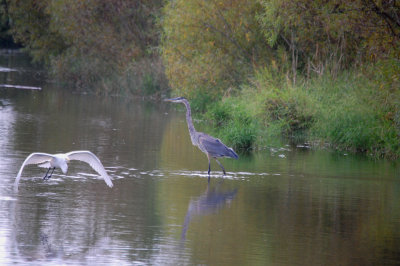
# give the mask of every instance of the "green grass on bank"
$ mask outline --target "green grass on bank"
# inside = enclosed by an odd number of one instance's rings
[[[370,67],[351,71],[346,71],[335,77],[327,75],[316,77],[307,81],[299,82],[296,86],[292,86],[282,77],[278,75],[274,76],[266,69],[258,71],[251,80],[232,96],[222,98],[218,101],[208,105],[204,114],[205,119],[215,131],[214,133],[235,149],[244,150],[266,146],[272,142],[283,137],[292,142],[308,142],[318,145],[328,146],[337,149],[361,152],[377,157],[396,158],[400,157],[400,110],[399,106],[400,70],[400,63],[394,60],[380,63]]]

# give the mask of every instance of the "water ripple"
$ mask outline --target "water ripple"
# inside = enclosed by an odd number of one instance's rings
[[[146,178],[159,179],[165,179],[174,177],[193,178],[208,178],[208,171],[176,170],[162,170],[158,169],[150,170],[139,170],[135,168],[131,168],[119,166],[115,166],[113,167],[106,167],[106,170],[113,180],[126,179],[142,179]],[[59,185],[65,182],[85,182],[102,181],[103,179],[99,174],[84,172],[77,172],[71,175],[66,175],[59,173],[54,173],[50,180],[44,181],[42,176],[33,176],[25,178],[20,184],[20,188],[40,185],[47,186],[54,186]],[[243,180],[247,181],[255,177],[281,176],[281,173],[268,173],[264,172],[258,173],[240,171],[242,172],[227,172],[225,176],[219,172],[211,173],[210,177],[214,179],[239,180]],[[6,200],[1,198],[0,198],[0,200]]]
[[[127,168],[119,166],[120,167],[106,167],[108,173],[114,178],[142,178],[145,176],[149,176],[155,178],[166,178],[176,176],[183,176],[191,178],[194,177],[208,178],[208,172],[206,171],[175,170],[162,170],[158,169],[152,170],[140,170],[133,168]],[[278,173],[267,173],[263,172],[261,173],[245,172],[229,172],[224,176],[218,172],[209,174],[211,178],[220,178],[234,180],[244,180],[253,177],[278,176],[282,174]]]

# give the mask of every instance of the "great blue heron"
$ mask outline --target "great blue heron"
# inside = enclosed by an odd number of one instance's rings
[[[57,154],[37,153],[33,153],[28,156],[23,163],[17,175],[14,185],[14,190],[18,192],[18,186],[21,175],[23,170],[26,165],[37,164],[39,167],[48,168],[43,180],[48,180],[52,175],[55,169],[59,167],[64,174],[68,171],[68,165],[67,163],[71,160],[77,160],[82,161],[87,163],[98,173],[99,173],[109,187],[114,187],[111,179],[106,172],[101,162],[96,155],[89,151],[72,151],[64,154]],[[51,169],[51,173],[49,173]]]
[[[167,99],[163,100],[176,103],[183,103],[186,108],[186,119],[191,139],[193,145],[197,146],[201,151],[207,155],[208,159],[208,181],[210,181],[210,174],[211,168],[210,163],[210,159],[214,158],[221,168],[225,176],[226,174],[223,165],[219,162],[217,158],[224,157],[228,157],[238,159],[238,156],[232,148],[228,147],[220,141],[220,140],[209,135],[201,132],[197,132],[195,129],[192,121],[190,104],[186,98],[181,97]]]

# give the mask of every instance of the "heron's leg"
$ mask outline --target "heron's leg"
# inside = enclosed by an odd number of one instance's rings
[[[52,171],[48,177],[46,178],[49,179],[51,178],[54,171],[56,167],[53,167]]]
[[[48,175],[49,171],[50,171],[51,167],[49,167],[44,177],[43,176],[43,180],[47,180],[48,178],[47,179]]]
[[[208,182],[210,182],[210,177],[211,167],[210,156],[211,155],[207,154],[208,160]]]
[[[217,163],[218,163],[222,170],[224,175],[226,175],[225,169],[221,163],[216,159],[215,159]]]

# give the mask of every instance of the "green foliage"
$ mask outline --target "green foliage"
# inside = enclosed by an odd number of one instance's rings
[[[5,5],[8,11],[8,15],[10,19],[11,32],[15,40],[23,45],[28,52],[32,55],[34,60],[39,61],[50,62],[51,58],[60,54],[68,45],[62,34],[55,30],[50,26],[52,18],[48,7],[51,1],[51,0],[38,1],[30,0],[18,0],[14,1],[8,0]]]
[[[220,128],[221,135],[228,139],[235,139],[229,131],[231,125],[236,125],[233,121],[237,121],[236,131],[244,135],[248,134],[253,142],[252,146],[267,145],[283,136],[293,141],[300,140],[347,150],[364,152],[379,157],[396,158],[400,156],[399,112],[400,102],[399,65],[397,60],[388,60],[359,70],[342,73],[336,77],[326,74],[301,85],[292,86],[290,82],[285,83],[281,75],[272,69],[263,68],[257,71],[249,84],[245,85],[238,96],[226,99],[219,103],[207,113],[207,118],[213,122],[213,126]],[[241,115],[252,120],[249,124],[240,119]],[[249,125],[252,132],[240,132]],[[242,136],[242,143],[246,142]]]
[[[235,149],[240,150],[248,150],[252,148],[255,143],[258,129],[256,122],[248,113],[243,105],[234,98],[226,98],[219,102],[218,102],[209,109],[205,115],[208,120],[216,131],[217,135],[220,136],[230,145]]]
[[[201,90],[200,94],[209,94],[211,98],[216,98],[231,87],[236,86],[244,80],[254,64],[262,64],[266,55],[269,51],[266,46],[254,15],[262,8],[257,1],[247,0],[216,1],[178,0],[168,2],[164,9],[164,14],[162,22],[163,30],[162,47],[162,54],[166,68],[166,73],[172,87],[178,95],[182,95],[191,98]]]
[[[169,2],[164,9],[164,16],[162,21],[163,35],[161,47],[167,76],[175,93],[192,98],[193,94],[200,90],[202,94],[209,94],[213,98],[219,97],[232,87],[238,87],[254,70],[264,66],[274,66],[295,85],[298,81],[299,74],[307,79],[327,73],[335,77],[344,69],[348,69],[354,65],[381,58],[385,58],[390,54],[400,57],[399,45],[394,45],[400,38],[400,27],[395,21],[400,8],[397,4],[385,4],[381,2],[359,0],[348,2],[339,1],[269,0],[247,1],[220,1],[179,0]]]
[[[13,48],[20,47],[20,45],[14,42],[13,38],[10,32],[10,20],[7,1],[5,0],[1,0],[0,3],[0,48]]]
[[[227,121],[232,120],[233,115],[231,110],[233,105],[222,102],[218,102],[210,108],[206,115],[209,121],[211,121],[213,125],[214,126],[218,128],[222,127],[226,125]]]
[[[327,70],[332,75],[337,75],[341,69],[347,68],[356,62],[367,61],[371,58],[385,58],[393,49],[399,52],[399,47],[392,46],[394,42],[398,42],[400,37],[400,24],[390,23],[390,17],[394,19],[400,10],[400,6],[396,4],[384,4],[380,1],[366,1],[360,0],[347,2],[334,0],[329,1],[279,0],[259,0],[264,10],[257,17],[266,40],[270,46],[277,47],[284,46],[292,65],[291,76],[295,77],[299,69],[308,77],[312,74],[323,75]]]
[[[318,139],[323,139],[334,145],[343,149],[347,149],[365,151],[371,151],[376,149],[379,142],[378,132],[376,130],[379,125],[379,120],[375,117],[373,112],[364,104],[355,105],[355,98],[351,99],[347,99],[341,102],[339,101],[327,108],[322,108],[318,110],[317,120],[316,125],[313,129],[314,136]],[[353,95],[349,97],[352,98]]]
[[[158,44],[160,31],[156,23],[163,1],[159,0],[146,1],[142,0],[135,1],[113,0],[84,0],[80,1],[56,0],[36,1],[32,0],[8,1],[9,13],[12,22],[12,31],[15,38],[25,46],[35,59],[47,62],[54,76],[59,82],[73,86],[79,90],[93,91],[102,94],[118,94],[122,92],[130,92],[150,94],[165,89],[167,83],[160,84],[156,82],[165,80],[163,67],[159,67],[158,55],[154,47]],[[150,68],[148,64],[143,67],[149,71],[145,73],[139,70],[140,75],[131,75],[131,70],[139,68],[144,58],[154,59],[154,68]],[[136,88],[126,82],[134,76],[139,79],[134,81]],[[126,86],[121,88],[121,84]]]
[[[234,148],[238,150],[247,151],[253,148],[257,135],[257,128],[254,121],[246,115],[242,115],[234,118],[232,122],[228,123],[226,127],[222,130],[222,134],[224,135],[227,140]]]
[[[183,0],[167,1],[83,0],[79,1],[59,0],[4,0],[1,6],[0,26],[9,22],[14,39],[23,44],[36,60],[47,62],[57,80],[71,84],[76,88],[104,94],[127,94],[161,95],[169,82],[174,94],[190,98],[193,110],[204,113],[223,139],[238,149],[248,149],[261,143],[259,136],[280,136],[293,137],[300,134],[311,140],[328,143],[339,148],[365,151],[381,156],[400,157],[400,100],[399,96],[400,80],[400,26],[398,22],[400,7],[396,1],[357,0],[353,1],[259,0],[237,0],[221,1]],[[159,57],[160,50],[163,61]]]
[[[143,78],[143,85],[142,90],[144,95],[151,95],[155,93],[159,90],[159,86],[155,81],[154,77],[151,74],[147,73],[146,73]]]
[[[151,1],[148,6],[146,1],[124,1],[120,0],[104,1],[86,0],[82,1],[52,1],[49,6],[52,16],[52,27],[56,29],[71,42],[70,47],[58,59],[54,60],[54,65],[58,67],[55,73],[68,73],[72,76],[65,80],[73,80],[74,84],[87,90],[94,87],[104,88],[101,93],[118,94],[121,90],[119,82],[129,73],[129,69],[136,68],[137,62],[147,55],[147,46],[156,45],[158,37],[155,27],[155,21],[154,16],[161,5],[160,1]],[[155,83],[158,74],[146,72],[140,76],[141,83],[138,88],[125,87],[125,91],[138,92],[146,94],[153,93],[162,86]],[[59,80],[63,78],[62,74],[58,76]]]
[[[316,140],[327,142],[336,147],[349,150],[366,152],[375,156],[383,156],[391,158],[400,156],[400,151],[399,147],[400,135],[396,133],[397,126],[393,115],[399,110],[399,92],[398,88],[390,93],[390,99],[381,95],[388,95],[382,91],[392,90],[391,86],[387,86],[383,85],[379,91],[369,75],[380,76],[382,72],[378,70],[378,66],[365,69],[362,74],[355,72],[343,73],[335,79],[327,76],[321,79],[315,79],[307,88],[310,97],[315,104],[314,124],[310,129],[310,137]],[[374,76],[373,80],[378,80]]]
[[[213,102],[212,96],[209,94],[201,90],[193,92],[192,103],[192,108],[195,112],[199,112],[204,113],[209,105],[209,104]]]
[[[265,128],[263,135],[278,136],[283,135],[287,137],[291,137],[296,134],[302,134],[308,130],[312,125],[315,111],[314,103],[307,94],[307,92],[302,86],[289,86],[278,72],[272,69],[264,68],[257,71],[255,75],[251,80],[250,84],[245,86],[240,96],[242,103],[251,102],[255,106],[250,112],[261,121]]]

